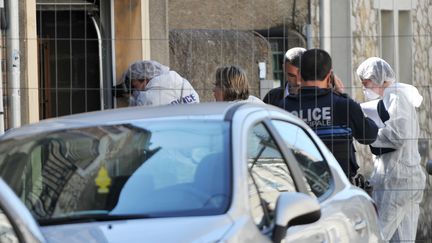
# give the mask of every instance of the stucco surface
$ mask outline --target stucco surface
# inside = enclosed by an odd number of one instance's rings
[[[169,35],[170,41],[170,67],[189,80],[200,96],[202,102],[214,100],[212,89],[213,89],[214,77],[216,69],[220,66],[229,65],[237,65],[245,69],[248,77],[251,88],[251,93],[256,96],[259,96],[259,91],[258,62],[265,62],[267,67],[267,79],[272,79],[271,67],[272,63],[270,48],[267,41],[257,34],[250,31],[210,30],[171,30]]]

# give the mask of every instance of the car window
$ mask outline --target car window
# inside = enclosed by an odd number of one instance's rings
[[[210,215],[220,214],[228,209],[231,185],[229,135],[229,123],[224,121],[192,120],[187,122],[181,121],[136,122],[125,124],[69,129],[4,141],[0,147],[0,175],[13,190],[41,224],[51,224],[53,219],[72,217],[86,217],[93,215],[102,217],[117,215],[145,215],[149,217],[169,216]]]
[[[329,166],[314,142],[301,127],[287,122],[277,120],[273,120],[272,123],[283,139],[288,149],[292,151],[305,175],[307,183],[309,184],[310,189],[315,196],[319,197],[323,195],[328,191],[331,190],[331,186],[332,178]]]
[[[274,140],[264,125],[260,123],[255,126],[249,131],[247,141],[247,148],[249,175],[249,200],[254,220],[260,229],[270,225],[272,218],[272,214],[276,204],[278,197],[281,192],[291,191],[296,191],[295,184],[281,152],[277,146]]]

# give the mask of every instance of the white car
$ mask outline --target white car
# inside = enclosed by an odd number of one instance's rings
[[[24,242],[44,241],[53,242],[282,242],[382,242],[377,220],[377,213],[372,200],[364,191],[350,184],[336,160],[322,142],[303,121],[276,107],[239,102],[165,106],[153,108],[126,108],[68,116],[44,121],[9,131],[0,138],[0,175],[6,184],[0,182],[1,208],[5,211],[0,229],[9,238],[15,237]],[[17,196],[6,188],[7,183]]]

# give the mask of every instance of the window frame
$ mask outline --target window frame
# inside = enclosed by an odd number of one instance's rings
[[[330,197],[334,193],[335,189],[335,177],[326,157],[322,151],[320,147],[312,137],[309,131],[296,123],[281,119],[273,118],[275,119],[268,119],[269,125],[272,129],[272,133],[274,133],[273,137],[279,137],[277,142],[283,145],[285,142],[283,138],[279,133],[275,126],[272,123],[272,121],[278,121],[290,124],[295,126],[304,131],[305,133],[314,145],[328,166],[331,178],[329,182],[329,188],[327,191],[317,198],[320,203],[324,201]],[[298,167],[302,176],[303,183],[306,183],[307,181],[303,171],[300,167],[300,162],[296,158],[293,153],[284,146],[282,146],[286,153],[290,155],[289,159],[293,159],[291,161],[287,161],[287,163],[295,163],[295,167]],[[305,192],[301,191],[309,196],[309,191]]]
[[[262,125],[266,130],[270,136],[274,141],[281,156],[290,173],[290,176],[293,180],[295,191],[304,193],[307,195],[309,195],[303,180],[299,175],[301,175],[302,171],[296,164],[292,165],[289,163],[287,158],[290,157],[295,158],[291,151],[286,150],[281,144],[281,140],[275,137],[273,132],[274,128],[269,118],[264,119],[255,121],[246,130],[246,142],[249,138],[249,132],[257,126]],[[271,236],[273,231],[274,223],[274,217],[268,226],[261,229],[256,225],[263,235]],[[247,169],[247,177],[250,177],[253,183],[254,190],[256,190],[259,198],[260,202],[262,202],[262,197],[258,186],[248,167]],[[269,210],[265,209],[262,203],[260,203],[261,210],[262,210],[265,218],[270,219]],[[252,217],[252,211],[249,206],[249,212]],[[246,153],[246,162],[249,158]],[[250,204],[250,199],[248,196],[248,200]],[[245,143],[248,145],[248,142]],[[248,166],[248,163],[245,164]]]
[[[304,193],[308,195],[308,191],[303,179],[303,172],[299,166],[297,161],[293,153],[284,146],[284,141],[271,122],[272,119],[267,118],[261,121],[275,141],[277,146],[280,151],[291,174],[296,188],[298,192]],[[295,160],[297,163],[290,162]]]

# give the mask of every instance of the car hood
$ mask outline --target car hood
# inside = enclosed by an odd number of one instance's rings
[[[122,220],[105,222],[83,223],[66,224],[53,226],[43,226],[41,230],[47,242],[110,242],[125,242],[129,243],[138,242],[214,242],[220,240],[223,235],[227,232],[232,225],[232,222],[228,216],[224,215],[218,216],[208,216],[192,217],[170,218],[146,219]]]

